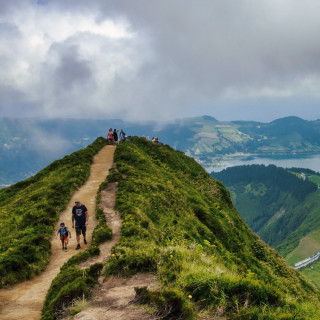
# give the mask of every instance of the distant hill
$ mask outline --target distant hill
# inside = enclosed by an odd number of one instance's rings
[[[320,175],[312,170],[298,168],[284,169],[273,166],[253,165],[247,166],[232,167],[217,173],[212,173],[212,176],[223,182],[231,193],[234,204],[239,212],[252,229],[258,234],[269,244],[278,250],[288,261],[291,265],[315,253],[320,250],[320,190],[318,186],[320,181]],[[317,277],[313,274],[309,277],[320,287],[319,278],[320,270],[316,269]]]
[[[308,121],[295,117],[289,117],[276,120],[269,123],[264,123],[248,121],[234,121],[230,122],[220,121],[208,116],[194,118],[178,119],[173,121],[160,123],[156,122],[134,123],[114,119],[102,120],[59,119],[51,120],[27,119],[12,119],[4,118],[0,119],[0,184],[10,184],[30,176],[55,159],[76,150],[80,147],[85,147],[99,136],[105,136],[109,127],[123,129],[129,135],[145,136],[151,138],[156,135],[160,140],[178,150],[184,151],[205,166],[211,166],[215,163],[226,158],[231,159],[237,157],[249,157],[253,155],[266,156],[289,156],[320,154],[320,120]]]

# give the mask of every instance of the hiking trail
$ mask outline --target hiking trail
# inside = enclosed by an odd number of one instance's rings
[[[61,240],[55,238],[55,233],[51,241],[52,252],[48,266],[42,273],[31,280],[20,283],[11,287],[0,290],[0,320],[39,320],[41,317],[41,312],[44,300],[52,281],[59,272],[61,267],[69,258],[78,253],[85,250],[90,244],[93,230],[97,224],[97,222],[94,216],[96,201],[96,196],[99,186],[105,179],[109,171],[113,164],[114,146],[104,146],[94,158],[90,171],[90,175],[86,183],[82,186],[74,193],[65,210],[61,212],[60,217],[55,229],[58,230],[60,223],[63,221],[72,233],[72,237],[69,241],[68,248],[68,252],[61,251]],[[84,246],[82,235],[80,240],[81,250],[75,250],[76,244],[76,238],[75,229],[72,229],[71,212],[73,206],[76,199],[80,200],[82,204],[86,205],[90,216],[87,228],[87,238],[88,244]]]
[[[156,275],[149,273],[135,275],[129,278],[124,278],[115,276],[111,276],[105,279],[103,275],[99,279],[99,283],[93,290],[93,296],[88,302],[89,306],[73,317],[69,317],[70,308],[62,310],[62,314],[58,319],[65,320],[145,320],[156,319],[151,315],[146,313],[145,308],[131,303],[135,298],[135,292],[134,287],[148,287],[151,289],[157,287],[156,279]],[[99,246],[100,252],[99,256],[90,258],[86,261],[78,265],[79,268],[88,268],[93,264],[99,262],[104,262],[110,258],[112,247],[119,242],[122,222],[119,213],[114,210],[115,199],[117,188],[117,183],[109,183],[106,189],[101,192],[101,200],[100,207],[104,212],[106,216],[108,226],[112,229],[112,239]]]

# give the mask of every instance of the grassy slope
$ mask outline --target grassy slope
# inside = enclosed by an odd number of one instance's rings
[[[99,138],[91,145],[72,154],[54,162],[34,176],[24,181],[18,183],[10,187],[0,190],[0,226],[1,230],[0,241],[0,286],[11,284],[30,278],[44,269],[49,260],[50,252],[50,240],[59,214],[65,207],[74,191],[82,185],[88,178],[93,157],[105,144],[105,139]]]
[[[115,156],[118,172],[113,174],[110,179],[119,180],[119,188],[116,205],[123,219],[123,224],[120,244],[113,249],[114,257],[109,260],[106,274],[115,274],[120,273],[128,275],[138,272],[147,271],[157,272],[164,288],[154,293],[146,292],[142,300],[157,305],[163,316],[182,317],[186,319],[195,319],[195,312],[203,308],[215,314],[225,314],[231,319],[319,319],[318,291],[304,280],[299,273],[288,267],[279,255],[253,234],[233,207],[229,194],[221,184],[213,179],[193,160],[166,146],[158,146],[140,139],[120,144],[117,148]]]
[[[242,166],[230,168],[217,173],[212,173],[212,175],[224,183],[230,191],[236,207],[250,227],[261,236],[264,241],[278,249],[284,256],[293,250],[298,244],[300,239],[306,234],[318,226],[320,221],[317,219],[319,196],[319,190],[315,184],[307,180],[302,180],[301,175],[272,165],[267,166],[259,165],[253,165],[249,166]]]
[[[274,242],[276,248],[285,258],[287,262],[291,265],[308,257],[320,250],[320,207],[319,203],[320,189],[312,192],[302,200],[298,201],[290,193],[283,190],[279,192],[277,183],[266,186],[263,182],[262,178],[258,182],[252,183],[245,182],[233,184],[231,180],[227,183],[235,204],[239,211],[248,223],[264,240],[268,241],[272,244],[273,239],[278,241],[282,236],[282,241]],[[320,287],[320,263],[312,263],[312,270],[309,266],[301,271],[311,282]],[[288,171],[294,175],[302,182],[301,172],[305,172],[304,173],[310,182],[318,183],[320,178],[319,174],[307,169],[291,169]],[[262,198],[264,197],[269,200],[273,197],[270,205]],[[234,178],[237,173],[237,169],[233,168]],[[268,176],[272,178],[273,173],[270,171]],[[270,170],[267,167],[262,170]],[[232,175],[228,178],[232,179]]]

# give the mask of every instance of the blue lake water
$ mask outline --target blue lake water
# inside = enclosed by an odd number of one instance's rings
[[[225,160],[221,161],[221,166],[204,167],[209,172],[213,171],[218,172],[229,167],[236,166],[246,165],[259,164],[267,165],[272,164],[278,166],[278,167],[289,168],[293,167],[306,168],[313,170],[320,173],[320,155],[316,155],[312,156],[301,157],[289,158],[268,158],[256,157],[248,159],[241,159]]]

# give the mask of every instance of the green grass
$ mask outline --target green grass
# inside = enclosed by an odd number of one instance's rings
[[[54,226],[60,213],[68,203],[73,192],[77,190],[88,178],[94,155],[106,144],[106,139],[98,138],[93,144],[52,163],[34,176],[5,189],[0,190],[0,226],[1,230],[0,239],[0,287],[13,284],[31,278],[43,270],[48,263],[51,251],[50,239],[54,231]]]
[[[115,159],[117,169],[109,178],[119,182],[116,204],[116,208],[120,213],[123,220],[120,243],[113,250],[113,257],[107,262],[105,275],[120,274],[128,276],[140,272],[156,272],[163,287],[155,292],[143,291],[143,301],[157,307],[159,316],[171,318],[195,319],[198,312],[221,313],[229,319],[320,319],[319,292],[296,271],[286,265],[283,259],[252,233],[234,208],[229,194],[222,184],[213,179],[192,159],[164,145],[157,145],[134,137],[131,142],[122,143],[116,148]]]
[[[309,280],[319,288],[320,288],[320,261],[318,260],[315,262],[314,262],[306,267],[302,269],[301,268],[301,273]]]
[[[320,186],[320,176],[318,175],[309,175],[308,178],[308,180],[315,183],[319,186]]]
[[[286,256],[286,261],[287,261],[289,265],[294,265],[295,263],[300,261],[310,256],[311,256],[317,252],[320,251],[320,234],[319,230],[314,230],[301,239],[298,246]],[[318,271],[319,273],[319,268]]]

